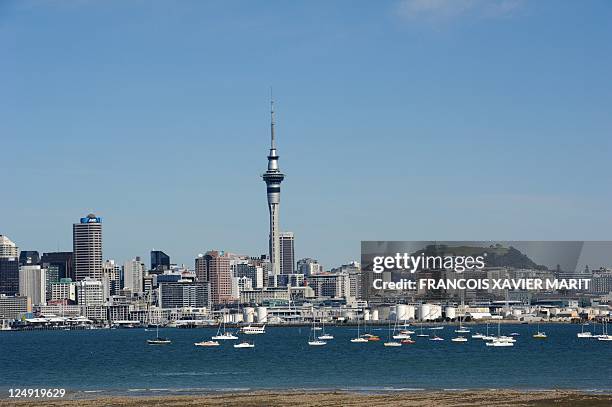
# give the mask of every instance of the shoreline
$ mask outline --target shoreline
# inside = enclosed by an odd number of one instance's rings
[[[604,394],[578,390],[536,390],[491,389],[487,390],[386,390],[367,392],[362,392],[345,390],[325,391],[310,390],[288,391],[244,391],[210,392],[199,395],[167,395],[159,396],[145,395],[123,396],[91,395],[91,397],[73,398],[76,394],[72,393],[66,399],[0,399],[0,407],[9,406],[35,406],[43,403],[48,406],[67,407],[85,406],[98,407],[111,405],[128,407],[144,405],[171,406],[187,405],[194,406],[225,406],[229,405],[252,406],[313,406],[317,405],[334,406],[350,405],[354,407],[361,406],[373,407],[382,406],[455,406],[487,405],[504,406],[516,405],[535,406],[608,406],[612,404],[612,393]]]

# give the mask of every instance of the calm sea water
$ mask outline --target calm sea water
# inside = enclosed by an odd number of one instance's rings
[[[331,327],[326,330],[336,336],[323,347],[307,346],[308,328],[267,328],[266,335],[250,336],[257,346],[253,349],[234,349],[230,340],[216,348],[194,347],[193,342],[211,338],[216,329],[160,329],[160,335],[172,338],[172,344],[163,346],[146,345],[146,339],[156,336],[154,332],[137,329],[77,331],[0,332],[0,393],[4,398],[8,388],[60,387],[72,392],[97,391],[116,393],[180,391],[194,392],[207,391],[265,389],[342,389],[368,391],[383,390],[507,388],[536,389],[561,388],[612,391],[612,342],[576,338],[580,325],[544,325],[549,339],[541,342],[530,337],[537,327],[524,325],[502,325],[502,333],[517,332],[521,334],[513,348],[487,348],[481,340],[473,339],[463,345],[451,342],[455,328],[448,326],[436,333],[445,338],[445,342],[433,342],[423,338],[415,338],[418,343],[397,348],[384,347],[381,343],[353,344],[348,340],[356,334],[354,327]],[[373,331],[385,339],[387,329]],[[471,326],[472,333],[485,328]]]

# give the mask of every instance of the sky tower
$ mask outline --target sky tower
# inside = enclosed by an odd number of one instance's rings
[[[268,157],[268,166],[267,170],[262,177],[267,186],[267,196],[269,211],[269,252],[272,269],[272,275],[278,275],[281,273],[280,266],[279,209],[280,197],[280,185],[283,180],[285,175],[279,170],[278,160],[279,156],[277,155],[274,125],[274,108],[273,101],[271,98],[271,145]]]

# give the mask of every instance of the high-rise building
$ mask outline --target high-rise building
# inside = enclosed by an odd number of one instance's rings
[[[60,279],[65,278],[69,278],[75,281],[75,277],[73,265],[73,252],[49,252],[47,253],[43,253],[41,260],[41,265],[46,268],[50,266],[58,266],[58,276]]]
[[[103,306],[105,301],[104,296],[104,289],[103,282],[89,277],[84,278],[76,283],[77,293],[77,300],[81,310],[81,315],[88,317],[86,318],[101,319],[105,319],[105,310]]]
[[[110,296],[117,295],[121,287],[120,283],[121,267],[112,260],[106,260],[103,264],[103,281],[105,285],[105,297],[107,293],[109,297]]]
[[[150,254],[151,254],[151,270],[158,271],[164,271],[170,269],[170,257],[162,251],[157,250],[153,250]]]
[[[269,252],[271,264],[271,275],[277,275],[281,273],[280,246],[279,212],[280,196],[280,186],[285,176],[280,170],[278,163],[279,157],[276,150],[275,129],[273,101],[271,101],[271,147],[268,157],[268,167],[266,172],[262,175],[267,187],[267,196],[269,211]]]
[[[264,270],[261,265],[257,265],[254,261],[250,260],[245,260],[244,262],[236,263],[231,266],[232,270],[232,275],[236,278],[240,278],[245,277],[250,279],[252,288],[264,288]]]
[[[293,274],[295,271],[295,262],[294,239],[294,232],[284,232],[280,234],[280,256],[281,274]]]
[[[15,255],[15,257],[0,257],[0,294],[11,295],[15,295],[19,293],[19,266],[18,259]]]
[[[40,263],[40,259],[39,252],[37,251],[21,251],[19,255],[19,264],[20,266],[27,265],[39,265]]]
[[[203,282],[164,282],[159,285],[159,299],[161,308],[174,308],[195,307],[193,308],[209,307],[210,291],[210,284]]]
[[[68,278],[64,278],[59,281],[51,284],[51,292],[50,301],[57,301],[66,300],[72,303],[76,302],[76,283],[71,281],[72,280]]]
[[[6,236],[0,234],[0,258],[18,258],[18,247]]]
[[[232,275],[230,265],[230,257],[225,253],[217,251],[209,251],[203,255],[199,255],[195,262],[197,280],[200,282],[210,282],[210,300],[213,305],[226,303],[232,300]]]
[[[306,276],[323,272],[323,268],[321,264],[315,259],[309,258],[300,259],[297,263],[297,272]]]
[[[126,262],[125,261],[123,270],[124,274],[124,288],[130,290],[134,294],[143,294],[143,289],[144,265],[141,261],[139,256],[134,259]]]
[[[96,217],[93,213],[86,216],[88,217],[81,218],[79,223],[73,224],[73,255],[76,281],[80,281],[87,277],[101,280],[102,276],[102,230],[101,217]]]
[[[19,291],[20,295],[29,297],[33,305],[38,305],[45,304],[46,302],[47,282],[46,269],[42,268],[38,265],[27,265],[19,267]]]

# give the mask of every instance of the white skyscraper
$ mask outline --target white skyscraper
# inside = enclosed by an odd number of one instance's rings
[[[46,269],[42,268],[38,265],[26,265],[19,268],[19,291],[20,295],[29,297],[33,305],[46,304],[46,288],[47,282],[46,273]]]
[[[0,258],[17,258],[19,254],[18,251],[18,247],[6,236],[0,234]]]
[[[143,288],[144,266],[139,257],[136,257],[135,259],[128,261],[124,263],[124,288],[130,289],[133,294],[143,294]]]

